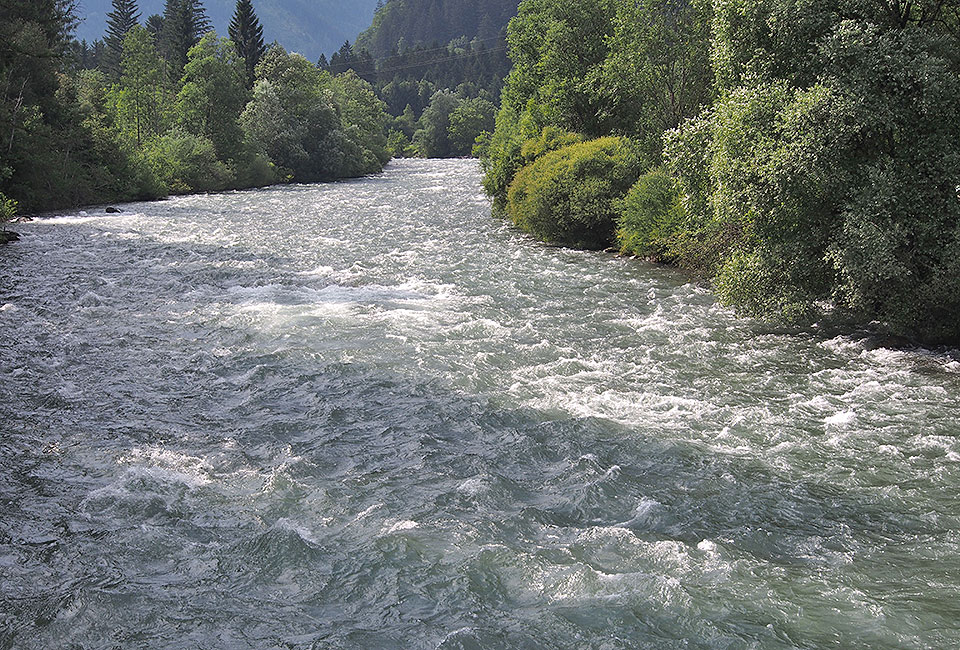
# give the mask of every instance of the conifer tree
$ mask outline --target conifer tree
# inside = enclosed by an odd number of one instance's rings
[[[266,50],[263,38],[263,30],[254,10],[251,0],[237,0],[235,13],[229,26],[229,36],[235,45],[238,56],[244,60],[246,72],[246,81],[248,88],[252,87],[255,75],[255,67],[262,57]]]
[[[161,42],[163,26],[163,17],[158,14],[152,14],[144,21],[144,26],[158,45]]]
[[[163,14],[161,38],[161,52],[172,68],[172,74],[178,77],[187,60],[187,53],[210,28],[210,21],[200,0],[167,0]]]
[[[138,22],[140,18],[140,13],[135,0],[113,0],[112,4],[113,10],[107,14],[107,24],[105,42],[107,50],[106,62],[107,72],[119,74],[119,65],[124,39],[126,35]]]

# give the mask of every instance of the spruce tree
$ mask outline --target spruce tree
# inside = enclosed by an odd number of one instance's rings
[[[237,0],[235,13],[229,26],[229,36],[234,43],[239,57],[245,61],[247,87],[252,87],[255,76],[255,67],[266,50],[263,38],[263,31],[255,12],[251,0]]]
[[[171,73],[178,78],[187,60],[187,53],[210,28],[210,22],[200,0],[167,0],[165,6],[163,15],[160,48],[164,57],[171,66]]]
[[[125,35],[139,22],[140,14],[135,0],[112,0],[113,9],[107,16],[107,24],[105,42],[107,50],[106,63],[107,71],[119,75],[119,64]]]

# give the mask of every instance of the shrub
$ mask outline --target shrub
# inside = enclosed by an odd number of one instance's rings
[[[278,173],[275,165],[263,153],[246,151],[237,162],[237,187],[263,187],[278,182]]]
[[[660,260],[671,260],[675,255],[671,243],[683,225],[684,211],[680,193],[675,180],[662,168],[655,168],[642,176],[617,206],[619,212],[617,238],[622,252]]]
[[[147,158],[155,173],[172,193],[187,193],[193,191],[215,191],[229,188],[235,184],[235,178],[231,169],[225,164],[218,160],[213,143],[207,138],[176,130],[172,130],[149,144],[147,151]]]
[[[411,144],[409,139],[406,134],[399,130],[394,129],[388,133],[387,148],[393,158],[404,158],[415,156],[415,151]]]
[[[16,216],[18,208],[18,203],[14,200],[9,198],[0,191],[0,228],[2,228],[5,223],[12,220]]]
[[[596,249],[609,245],[613,239],[616,213],[614,203],[624,195],[635,182],[641,168],[640,158],[633,143],[624,138],[608,137],[563,147],[545,155],[520,170],[508,190],[507,212],[519,227],[546,241],[576,247]]]
[[[543,114],[543,108],[531,99],[522,111],[511,108],[507,102],[504,103],[496,119],[496,126],[484,148],[481,163],[484,174],[483,182],[484,190],[494,199],[494,209],[499,212],[505,208],[509,188],[518,170],[525,164],[522,155],[522,147],[528,140],[536,138],[542,131],[546,120]]]
[[[528,165],[546,154],[566,146],[584,142],[585,138],[581,134],[572,133],[556,127],[548,126],[543,129],[538,137],[530,139],[524,142],[520,149],[522,165]]]

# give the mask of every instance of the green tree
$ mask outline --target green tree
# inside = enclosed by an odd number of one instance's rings
[[[121,82],[114,88],[117,127],[122,137],[133,144],[138,149],[142,149],[145,141],[162,133],[164,129],[165,108],[164,79],[161,60],[157,54],[151,37],[143,26],[136,26],[130,30],[124,41],[121,63]]]
[[[244,83],[244,63],[237,58],[234,43],[227,39],[217,39],[215,32],[209,32],[189,52],[177,98],[176,109],[177,124],[188,133],[210,139],[220,160],[232,159],[239,156],[243,138],[238,119],[248,99]]]
[[[491,102],[482,98],[465,99],[454,109],[449,118],[448,135],[447,133],[451,156],[470,156],[478,136],[485,132],[492,132],[495,126],[496,106]]]
[[[127,34],[139,22],[140,14],[135,0],[112,0],[112,11],[107,14],[107,21],[106,34],[104,41],[106,48],[106,69],[118,77],[119,74],[119,66],[124,40]]]
[[[683,261],[700,257],[724,301],[756,316],[792,320],[816,317],[822,304],[832,303],[867,321],[877,321],[896,333],[937,341],[960,341],[960,291],[957,282],[960,164],[954,145],[960,138],[960,44],[950,26],[956,2],[830,2],[725,1],[716,3],[713,57],[717,67],[718,100],[710,111],[670,136],[670,163],[684,192],[688,235],[674,253]]]
[[[663,133],[680,125],[683,121],[696,115],[711,99],[713,74],[710,63],[710,37],[712,6],[711,0],[640,0],[636,2],[622,2],[618,4],[608,55],[601,68],[590,71],[602,98],[598,103],[606,111],[601,120],[606,131],[630,135],[643,143],[645,151],[654,156],[659,155]]]
[[[266,51],[263,38],[263,30],[255,11],[251,0],[237,0],[235,12],[229,27],[229,35],[235,46],[237,54],[244,62],[246,73],[245,80],[248,88],[252,88],[255,77],[255,68]]]
[[[210,28],[210,22],[207,16],[201,0],[166,0],[160,37],[160,51],[171,68],[170,73],[174,78],[179,77],[187,61],[188,52]]]
[[[452,150],[449,138],[450,116],[457,109],[461,102],[460,98],[450,91],[440,91],[434,95],[429,105],[423,113],[418,123],[418,128],[414,135],[413,144],[420,156],[430,158],[443,158],[455,155]]]
[[[527,0],[520,5],[518,15],[510,22],[508,36],[512,66],[501,96],[501,108],[482,163],[484,171],[484,188],[493,196],[496,209],[504,207],[509,186],[520,167],[522,146],[527,140],[538,137],[544,128],[550,126],[592,137],[607,135],[605,123],[612,110],[603,103],[609,99],[599,92],[595,77],[609,54],[608,44],[613,34],[617,3],[613,0],[586,0],[579,2],[564,0]]]
[[[324,73],[298,54],[288,54],[275,45],[269,49],[257,67],[257,81],[254,86],[253,97],[241,116],[241,123],[248,138],[252,144],[268,156],[291,178],[300,181],[312,181],[337,177],[339,153],[331,151],[340,143],[327,139],[340,124],[332,100],[327,90]]]
[[[332,95],[343,130],[347,137],[358,145],[362,152],[361,174],[379,171],[391,157],[387,147],[387,140],[385,134],[386,120],[385,105],[376,95],[371,85],[351,71],[345,74],[334,77],[330,80]]]

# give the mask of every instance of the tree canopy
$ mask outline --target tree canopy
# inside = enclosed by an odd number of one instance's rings
[[[719,298],[750,315],[797,324],[829,314],[872,322],[895,333],[931,341],[960,342],[960,155],[960,46],[956,0],[583,0],[524,0],[508,31],[512,64],[492,136],[484,152],[485,187],[522,227],[526,222],[511,194],[536,186],[538,156],[549,156],[551,133],[571,132],[584,139],[624,135],[638,146],[648,167],[620,202],[616,243],[625,251],[674,263],[713,280]]]

